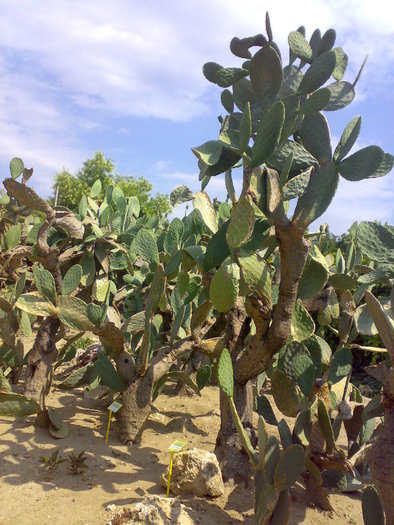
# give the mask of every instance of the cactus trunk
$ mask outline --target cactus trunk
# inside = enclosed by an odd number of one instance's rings
[[[148,418],[151,411],[151,404],[152,381],[150,371],[141,378],[134,377],[132,381],[121,395],[119,399],[123,406],[116,414],[117,421],[118,425],[119,437],[122,442],[127,444],[132,443],[139,443]]]
[[[384,425],[383,430],[374,444],[371,452],[370,461],[370,466],[374,484],[377,489],[382,502],[386,516],[386,525],[394,525],[394,510],[393,506],[394,496],[394,399],[385,394],[383,402],[384,408]]]
[[[224,482],[228,481],[236,483],[244,483],[246,487],[250,483],[252,471],[251,465],[233,421],[227,396],[220,390],[221,426],[216,440],[215,453],[217,457],[221,468]],[[253,446],[257,443],[256,435],[253,429],[252,419],[253,415],[253,389],[251,381],[242,386],[234,381],[234,393],[233,397],[236,408],[245,429]]]
[[[42,323],[39,329],[32,349],[28,356],[27,363],[26,378],[24,394],[36,401],[44,403],[45,396],[48,392],[51,384],[52,366],[57,357],[57,352],[55,342],[55,337],[61,321],[57,318],[47,317]]]

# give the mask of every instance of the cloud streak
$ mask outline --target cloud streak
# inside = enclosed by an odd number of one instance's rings
[[[95,149],[103,149],[104,134],[120,137],[117,144],[109,146],[110,151],[125,151],[129,145],[126,131],[137,118],[151,119],[152,126],[161,126],[165,134],[165,122],[193,124],[201,115],[213,120],[219,109],[219,90],[207,82],[200,71],[205,61],[212,60],[228,65],[238,65],[238,60],[229,51],[228,44],[233,35],[246,36],[264,31],[265,10],[269,9],[275,38],[285,51],[288,32],[303,23],[309,36],[319,22],[323,32],[330,27],[337,27],[339,40],[350,56],[349,78],[353,79],[366,52],[370,54],[369,64],[359,84],[359,106],[366,103],[374,89],[382,90],[393,77],[394,53],[392,38],[394,31],[394,8],[387,0],[377,0],[373,7],[365,0],[350,0],[345,4],[339,0],[305,0],[302,5],[292,2],[246,0],[242,3],[225,0],[190,0],[186,2],[145,0],[144,4],[135,0],[94,1],[59,0],[55,2],[36,0],[33,10],[29,1],[8,2],[0,0],[2,15],[0,22],[0,130],[2,137],[0,148],[0,165],[5,175],[10,157],[20,156],[36,169],[35,186],[46,195],[54,173],[65,166],[74,171]],[[392,100],[392,94],[386,89],[385,96]],[[157,182],[159,191],[166,191]]]

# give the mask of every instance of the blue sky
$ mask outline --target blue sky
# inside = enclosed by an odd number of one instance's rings
[[[369,58],[357,90],[356,99],[347,109],[328,115],[334,148],[345,125],[356,115],[363,115],[363,125],[356,147],[377,144],[394,154],[394,5],[388,0],[360,1],[346,0],[265,1],[201,0],[164,0],[54,1],[0,0],[2,16],[0,22],[0,163],[2,178],[8,175],[8,162],[17,155],[36,170],[31,184],[43,195],[49,195],[55,173],[63,168],[75,171],[98,149],[115,162],[118,172],[123,175],[144,176],[154,184],[154,191],[169,193],[177,185],[186,184],[194,190],[199,190],[197,162],[190,148],[218,136],[217,116],[223,112],[220,102],[220,89],[206,81],[201,72],[204,62],[215,61],[226,66],[239,65],[238,59],[229,52],[229,42],[233,36],[245,37],[264,32],[265,11],[269,10],[275,39],[287,57],[287,34],[302,24],[306,26],[308,38],[317,26],[323,31],[331,27],[337,30],[337,42],[349,56],[349,67],[344,79],[353,80],[366,54]],[[328,222],[333,232],[338,234],[346,230],[354,220],[375,220],[393,222],[394,173],[386,177],[353,183],[342,180],[332,205],[319,222]],[[220,176],[212,179],[206,190],[212,196],[225,197],[224,179]]]

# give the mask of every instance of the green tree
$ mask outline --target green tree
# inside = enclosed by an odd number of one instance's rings
[[[140,202],[141,210],[149,215],[156,214],[164,215],[170,212],[171,208],[169,202],[168,196],[163,194],[159,194],[155,197],[151,197],[152,184],[143,177],[138,177],[129,176],[123,177],[115,172],[115,165],[113,161],[105,158],[102,152],[96,152],[93,158],[86,160],[83,164],[81,169],[74,175],[65,169],[61,172],[55,175],[55,182],[54,189],[58,188],[58,197],[57,204],[65,206],[73,210],[77,210],[81,199],[82,195],[88,195],[92,186],[97,179],[101,180],[102,187],[102,191],[98,198],[102,199],[108,187],[112,184],[117,184],[122,190],[125,197],[136,196]]]

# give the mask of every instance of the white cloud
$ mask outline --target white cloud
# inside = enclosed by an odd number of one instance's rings
[[[394,218],[393,212],[394,190],[391,179],[387,177],[363,180],[358,182],[351,182],[346,180],[341,177],[336,195],[326,213],[321,216],[312,226],[311,229],[316,228],[323,223],[328,223],[332,232],[338,235],[348,230],[351,225],[355,221],[360,222],[364,220],[372,221],[374,220],[392,223]]]
[[[101,146],[88,146],[87,133],[97,130],[119,133],[126,140],[124,121],[113,130],[112,118],[139,117],[184,122],[205,114],[217,114],[218,90],[207,82],[201,73],[202,63],[212,60],[228,65],[239,64],[229,51],[229,41],[234,35],[243,36],[264,32],[265,11],[269,9],[275,40],[286,50],[288,32],[304,23],[309,36],[318,24],[323,31],[332,26],[337,28],[338,39],[350,56],[350,73],[353,77],[366,53],[371,55],[360,85],[362,96],[359,100],[369,97],[368,87],[389,82],[393,75],[394,49],[391,38],[394,31],[394,7],[388,0],[375,0],[372,7],[368,0],[304,0],[302,4],[291,1],[231,0],[190,0],[186,2],[171,0],[139,2],[135,0],[92,1],[60,0],[53,2],[46,0],[9,2],[0,0],[2,15],[0,22],[0,130],[2,137],[0,148],[0,163],[5,166],[13,155],[20,156],[36,168],[35,185],[47,195],[50,177],[65,165],[74,171],[89,154]],[[220,179],[215,177],[208,187],[209,192],[219,191]],[[171,159],[172,165],[157,164],[156,169],[170,171],[177,159]],[[124,147],[120,142],[118,152]]]

